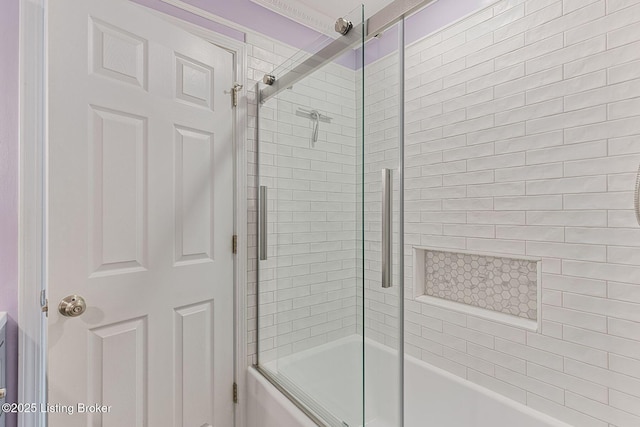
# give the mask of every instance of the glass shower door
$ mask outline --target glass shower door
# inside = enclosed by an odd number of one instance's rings
[[[327,56],[335,39],[322,36],[309,52],[301,51],[273,72],[272,85],[261,84],[259,89],[263,97],[259,107],[258,220],[258,369],[321,426],[363,426],[363,352],[362,195],[362,137],[357,134],[362,131],[362,68],[357,58],[362,54],[363,26],[362,7],[343,17],[354,26],[345,37],[336,33],[335,37],[350,47],[341,55]],[[302,70],[306,72],[300,79],[295,75]]]
[[[369,40],[365,46],[364,67],[364,181],[364,270],[365,402],[365,413],[366,425],[390,427],[403,426],[403,359],[404,257],[403,208],[404,200],[403,173],[404,169],[403,140],[403,81],[404,71],[403,23],[399,22],[380,35]]]

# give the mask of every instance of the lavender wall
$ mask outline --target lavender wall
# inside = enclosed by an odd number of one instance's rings
[[[301,49],[307,47],[319,37],[319,33],[254,3],[248,0],[219,1],[201,0],[188,0],[184,2],[206,11],[292,46]],[[131,0],[137,3],[176,17],[241,41],[245,41],[244,33],[224,25],[210,21],[158,0]]]
[[[186,2],[202,9],[251,29],[255,31],[291,45],[297,48],[303,48],[308,46],[319,37],[319,33],[267,9],[248,0],[219,1],[201,0],[186,0]]]
[[[193,14],[159,0],[131,0],[136,3],[178,18],[182,20],[216,32],[231,38],[245,42],[245,34],[241,31],[232,28],[206,19]]]
[[[19,119],[18,40],[19,0],[0,0],[0,75],[0,311],[8,311],[7,346],[8,402],[14,402],[17,396],[17,314],[18,244],[18,136]],[[6,427],[14,427],[16,423],[16,414],[8,414]]]
[[[230,2],[208,2],[191,0],[184,2],[243,26],[257,33],[265,35],[292,47],[314,53],[331,40],[327,37],[309,28],[247,0],[237,0]],[[159,0],[130,0],[139,4],[172,16],[237,40],[246,42],[246,34],[239,30],[204,18]],[[355,52],[349,51],[335,60],[336,63],[352,69],[357,67],[356,60],[358,56]]]
[[[454,0],[439,0],[406,18],[405,25],[405,44],[408,45],[431,34],[456,21],[496,1],[497,0],[468,0],[464,1]],[[365,51],[365,65],[370,64],[398,50],[399,45],[397,25],[384,32],[380,38],[372,39],[368,42]]]
[[[432,33],[441,29],[445,26],[450,24],[496,1],[497,0],[468,0],[464,1],[454,0],[439,0],[426,8],[407,18],[405,26],[405,39],[407,44],[412,43]]]

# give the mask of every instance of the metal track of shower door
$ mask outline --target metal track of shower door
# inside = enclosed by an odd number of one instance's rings
[[[258,102],[263,103],[322,67],[358,44],[364,35],[354,29],[347,34],[336,39],[309,58],[299,64],[282,76],[278,76],[273,84],[262,89],[257,92]],[[366,21],[364,39],[366,41],[381,33],[405,17],[438,0],[395,0]]]
[[[319,427],[350,427],[345,422],[340,420],[328,411],[316,403],[314,399],[309,396],[294,384],[283,377],[277,376],[258,365],[252,366],[279,391],[283,394],[299,409]]]

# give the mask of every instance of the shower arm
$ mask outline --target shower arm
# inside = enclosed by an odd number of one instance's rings
[[[313,121],[314,126],[312,136],[312,144],[318,141],[319,128],[320,122],[331,123],[332,118],[321,113],[317,110],[308,110],[300,106],[296,112],[296,116],[304,117],[309,119]]]

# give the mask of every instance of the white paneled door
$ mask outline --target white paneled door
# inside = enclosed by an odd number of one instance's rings
[[[233,197],[232,88],[233,55],[168,23],[144,8],[124,0],[57,0],[49,2],[48,77],[47,229],[48,339],[48,394],[50,427],[170,427],[233,427],[232,385],[233,381]],[[78,317],[65,317],[58,312],[59,301],[73,294],[86,299],[86,311]],[[99,411],[87,412],[87,405],[100,405]]]

